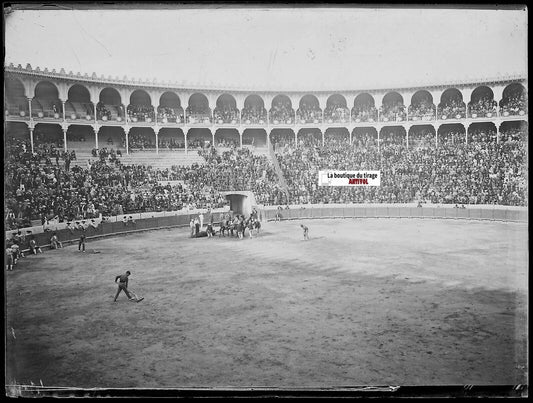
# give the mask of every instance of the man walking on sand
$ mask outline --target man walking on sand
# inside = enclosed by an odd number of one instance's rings
[[[116,294],[114,300],[115,303],[121,291],[125,291],[124,292],[130,301],[135,301],[135,300],[130,293],[127,288],[128,286],[128,277],[129,277],[131,273],[130,271],[126,271],[126,273],[121,275],[116,276],[115,281],[115,283],[119,280],[117,293]]]

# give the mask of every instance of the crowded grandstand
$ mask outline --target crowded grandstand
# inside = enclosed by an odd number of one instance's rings
[[[411,88],[401,91],[361,91],[355,96],[336,93],[326,97],[300,93],[272,95],[222,93],[216,99],[197,92],[187,97],[177,88],[160,88],[157,107],[142,85],[129,83],[130,104],[124,104],[123,94],[104,78],[96,79],[102,89],[91,93],[84,83],[88,77],[11,65],[6,69],[5,198],[5,217],[8,231],[43,224],[49,220],[62,222],[153,211],[183,211],[220,208],[228,204],[221,191],[253,191],[258,204],[266,206],[345,203],[492,204],[527,207],[527,92],[522,78],[502,79],[491,86],[483,82],[440,87],[439,91]],[[318,187],[317,172],[325,169],[382,171],[382,184],[378,187]],[[37,83],[29,79],[38,76]]]

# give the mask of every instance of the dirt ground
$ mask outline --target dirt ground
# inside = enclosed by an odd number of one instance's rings
[[[76,244],[22,259],[13,272],[5,272],[7,343],[6,383],[40,384],[47,386],[147,388],[192,387],[333,387],[369,385],[527,384],[527,335],[528,249],[526,224],[446,220],[386,219],[350,219],[292,221],[264,223],[262,234],[255,239],[219,238],[189,239],[187,229],[167,229],[87,242],[87,253],[78,252]],[[129,302],[123,293],[114,304],[115,276],[131,270],[130,288],[146,299],[139,303]],[[311,239],[304,242],[299,223],[309,225]]]

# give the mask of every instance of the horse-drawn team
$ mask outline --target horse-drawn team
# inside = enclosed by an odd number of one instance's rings
[[[233,214],[230,212],[220,214],[218,222],[215,222],[215,216],[211,214],[210,220],[206,225],[205,233],[203,233],[203,214],[201,214],[195,218],[191,218],[190,226],[191,230],[191,237],[199,237],[203,236],[212,237],[218,235],[220,237],[228,236],[229,237],[237,236],[239,239],[243,239],[247,233],[250,238],[252,238],[259,233],[261,226],[257,211],[254,209],[249,217],[245,218],[245,216],[241,214]]]

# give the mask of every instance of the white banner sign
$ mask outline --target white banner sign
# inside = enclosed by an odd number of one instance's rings
[[[319,171],[318,185],[321,186],[380,186],[380,171]]]

